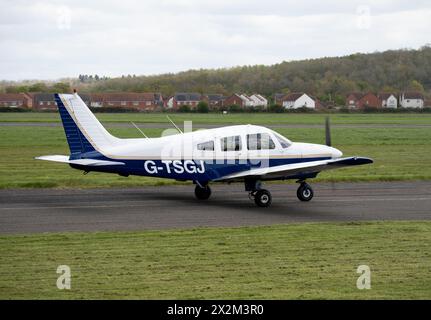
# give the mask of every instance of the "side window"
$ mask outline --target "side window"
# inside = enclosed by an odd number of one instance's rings
[[[242,145],[241,144],[241,137],[239,136],[230,136],[232,137],[227,137],[223,138],[220,140],[221,146],[221,150],[224,151],[237,151],[241,150]]]
[[[214,151],[214,141],[209,141],[207,142],[201,143],[197,145],[197,150],[210,151]]]
[[[288,141],[283,137],[275,133],[276,134],[274,134],[276,138],[282,147],[283,148],[288,148],[290,146],[290,142]]]
[[[247,135],[247,146],[248,150],[260,150],[275,149],[275,145],[269,134],[265,133],[260,133],[256,134],[251,134]]]

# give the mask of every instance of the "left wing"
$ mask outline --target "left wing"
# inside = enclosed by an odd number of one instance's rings
[[[373,163],[373,159],[362,157],[348,157],[346,158],[314,161],[275,166],[274,167],[256,168],[228,175],[215,180],[216,181],[221,181],[238,179],[248,177],[254,177],[258,179],[268,179],[287,178],[290,176],[295,176],[299,174],[304,174],[317,173],[323,170],[335,169],[343,167],[360,165]]]
[[[71,160],[70,161],[69,156],[59,155],[51,155],[47,156],[41,156],[34,158],[38,160],[43,160],[56,162],[73,164],[87,166],[103,166],[120,165],[124,165],[126,164],[122,162],[91,159],[81,159]]]

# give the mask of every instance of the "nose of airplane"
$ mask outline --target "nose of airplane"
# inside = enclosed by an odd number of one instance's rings
[[[332,156],[332,158],[338,158],[342,157],[343,153],[339,150],[335,148],[331,147],[327,147],[330,149],[330,152]]]

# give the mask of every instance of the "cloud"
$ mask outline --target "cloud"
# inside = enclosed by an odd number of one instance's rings
[[[220,0],[216,1],[174,0],[72,1],[0,1],[0,79],[52,79],[64,77],[75,77],[81,73],[117,76],[124,74],[153,74],[186,70],[192,68],[215,68],[249,64],[272,64],[287,60],[349,54],[353,52],[370,52],[392,48],[419,47],[428,42],[427,36],[431,27],[431,5],[426,1],[312,1],[294,1]]]

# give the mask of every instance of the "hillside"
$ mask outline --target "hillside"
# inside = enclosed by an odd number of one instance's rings
[[[185,71],[175,74],[167,74],[151,76],[125,76],[118,78],[108,79],[97,76],[86,77],[82,75],[70,83],[83,92],[127,91],[134,92],[156,91],[168,95],[181,91],[207,93],[218,93],[229,94],[235,92],[260,93],[270,97],[277,92],[305,91],[318,97],[325,102],[330,99],[344,101],[346,93],[354,91],[390,91],[413,90],[429,94],[431,89],[431,46],[425,46],[418,50],[395,50],[366,54],[359,53],[341,57],[328,57],[316,59],[286,62],[268,66],[259,65],[210,70],[206,69]],[[16,90],[16,88],[5,88],[6,92]]]

